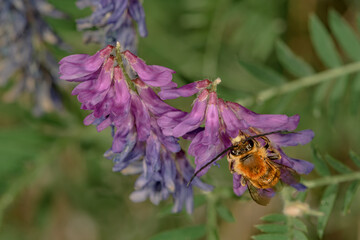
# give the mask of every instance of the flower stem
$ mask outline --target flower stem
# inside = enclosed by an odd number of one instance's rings
[[[116,60],[124,75],[127,83],[130,88],[135,91],[137,91],[135,86],[131,79],[127,73],[127,72],[124,65],[121,52],[121,46],[119,42],[117,42],[116,47]]]
[[[303,182],[305,186],[309,187],[307,188],[313,188],[328,185],[338,184],[338,183],[356,180],[360,180],[360,172],[351,172],[353,173],[348,173],[340,175],[332,176],[328,176],[313,180],[305,181]]]
[[[218,239],[217,226],[217,222],[216,205],[217,199],[215,194],[211,193],[207,194],[207,224],[206,222],[207,228],[207,240],[216,240]]]
[[[272,87],[263,91],[259,92],[256,96],[243,99],[237,100],[238,103],[242,105],[250,105],[256,103],[261,103],[279,95],[298,90],[303,88],[312,86],[327,81],[332,80],[345,79],[343,78],[338,78],[341,76],[360,71],[360,62],[357,62],[349,64],[343,66],[327,70],[316,74],[311,76],[301,78],[291,82],[286,83],[280,86]]]
[[[224,27],[226,22],[224,16],[226,16],[224,13],[226,9],[228,9],[229,4],[229,0],[218,0],[214,9],[214,10],[207,37],[205,45],[205,50],[203,60],[203,74],[208,76],[213,77],[217,75],[217,71],[219,54],[221,48],[221,44]]]

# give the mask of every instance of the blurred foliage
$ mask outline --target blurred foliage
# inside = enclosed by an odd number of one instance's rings
[[[180,85],[200,79],[221,77],[222,81],[218,91],[222,99],[246,102],[253,110],[262,113],[301,114],[300,129],[312,128],[315,132],[314,147],[302,146],[286,149],[289,156],[313,161],[317,171],[305,177],[310,189],[306,195],[276,196],[266,208],[251,202],[247,194],[240,198],[232,194],[232,179],[224,162],[220,168],[212,168],[204,180],[216,186],[215,191],[207,196],[199,192],[195,198],[195,212],[191,217],[185,213],[171,214],[171,201],[155,206],[148,202],[134,204],[127,198],[133,189],[135,177],[130,177],[111,172],[112,163],[101,156],[111,145],[110,131],[97,133],[94,127],[82,125],[82,120],[86,113],[81,112],[75,98],[69,94],[73,84],[65,83],[63,95],[66,111],[35,118],[26,99],[20,99],[18,103],[0,103],[0,239],[9,240],[56,239],[63,240],[122,239],[235,239],[251,239],[271,239],[266,234],[287,239],[358,239],[359,206],[351,203],[359,201],[358,181],[319,185],[320,179],[336,179],[358,173],[359,157],[360,131],[357,127],[359,122],[360,74],[342,74],[321,84],[313,83],[283,94],[274,94],[271,98],[258,102],[255,98],[268,89],[275,91],[281,87],[299,83],[309,78],[317,80],[321,74],[338,69],[343,70],[350,65],[360,61],[359,31],[360,27],[359,2],[354,0],[216,0],[178,1],[144,0],[144,6],[149,33],[147,38],[139,40],[139,56],[151,64],[163,65],[176,70],[175,81]],[[90,9],[78,10],[74,0],[48,1],[67,14],[67,19],[46,19],[56,32],[72,47],[72,52],[66,53],[53,46],[52,50],[59,59],[71,53],[93,53],[99,49],[97,45],[83,45],[82,34],[76,31],[75,19],[81,18],[91,13]],[[285,205],[295,201],[306,202],[310,207],[309,214],[293,219],[281,213],[283,204],[280,198],[285,199]],[[169,101],[176,107],[189,111],[193,98]],[[260,217],[270,214],[279,213],[280,220],[266,216],[261,223]]]

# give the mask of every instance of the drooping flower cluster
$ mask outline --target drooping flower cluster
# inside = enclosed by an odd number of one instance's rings
[[[141,174],[135,184],[135,190],[131,195],[132,201],[143,201],[148,198],[156,204],[172,195],[175,201],[174,212],[180,211],[185,203],[188,212],[192,211],[192,188],[186,188],[186,184],[190,179],[194,171],[187,160],[178,143],[178,139],[172,136],[164,136],[158,124],[158,120],[164,113],[177,110],[161,100],[151,87],[159,87],[170,88],[176,86],[172,81],[173,70],[158,65],[148,65],[142,60],[128,51],[121,52],[120,46],[114,47],[110,45],[91,56],[82,54],[68,56],[60,61],[60,68],[61,79],[80,83],[72,92],[82,104],[82,109],[92,111],[84,120],[85,125],[96,124],[98,132],[110,126],[113,131],[113,143],[111,148],[105,153],[105,157],[113,160],[114,164],[113,171],[120,171],[124,174]],[[211,190],[211,186],[207,185],[196,179],[194,185],[204,190]],[[133,71],[129,73],[125,69],[124,64],[129,65]],[[136,76],[131,80],[130,76]]]
[[[66,47],[58,36],[52,30],[44,20],[42,16],[48,16],[54,18],[59,18],[65,15],[56,10],[44,0],[2,0],[0,6],[0,19],[1,23],[0,28],[0,86],[5,85],[12,76],[14,80],[11,89],[4,97],[11,101],[17,98],[20,94],[25,92],[30,93],[35,97],[35,108],[34,112],[38,115],[61,107],[61,102],[60,95],[57,89],[58,87],[57,61],[47,49],[46,44],[56,45],[63,48]]]
[[[114,45],[119,41],[124,50],[126,49],[135,52],[136,48],[136,33],[134,23],[134,21],[137,22],[139,33],[141,37],[147,36],[147,30],[145,22],[145,16],[143,8],[139,0],[78,0],[76,5],[80,8],[92,6],[95,9],[92,15],[86,18],[77,20],[77,25],[79,30],[89,29],[94,27],[99,28],[95,31],[87,31],[85,34],[85,42],[96,42],[105,45],[109,44]]]
[[[197,93],[198,95],[194,102],[193,107],[191,112],[187,114],[175,109],[164,114],[159,118],[158,122],[166,136],[183,137],[192,141],[187,152],[195,157],[196,171],[200,170],[198,176],[204,175],[212,165],[202,168],[206,165],[220,153],[232,145],[231,140],[237,137],[240,132],[249,136],[276,131],[292,131],[296,129],[299,121],[299,115],[290,116],[282,115],[257,114],[236,103],[225,101],[217,96],[216,91],[216,85],[221,81],[218,79],[213,82],[206,80],[196,82],[177,88],[167,88],[159,92],[159,96],[163,99],[170,99],[180,97],[187,97]],[[307,174],[313,169],[313,165],[306,161],[290,158],[282,151],[281,147],[292,146],[309,143],[315,134],[310,130],[304,130],[299,132],[286,134],[276,133],[267,136],[273,147],[282,157],[273,161],[279,164],[285,166],[290,170],[281,172],[280,179],[285,183],[299,190],[304,190],[305,186],[295,181],[291,176],[290,169],[294,170],[300,174]],[[235,173],[233,174],[234,186],[234,191],[238,196],[242,195],[248,186],[240,184],[242,176]],[[272,196],[273,192],[270,188],[269,192]]]

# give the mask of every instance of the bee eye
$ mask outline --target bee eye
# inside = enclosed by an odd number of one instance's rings
[[[253,140],[250,139],[248,142],[248,144],[246,146],[246,150],[251,150],[253,148],[254,144]]]
[[[241,154],[241,151],[238,149],[233,149],[233,151],[232,149],[230,153],[233,155],[237,156]]]

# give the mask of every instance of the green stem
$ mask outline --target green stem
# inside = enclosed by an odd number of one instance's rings
[[[338,183],[356,180],[360,180],[360,172],[351,172],[353,173],[349,173],[335,176],[328,176],[313,180],[305,181],[303,182],[305,186],[306,186],[309,188],[313,188],[328,185],[338,184]]]
[[[215,195],[216,194],[210,193],[208,194],[207,195],[207,224],[206,222],[207,228],[207,240],[214,240],[218,239],[217,228],[217,222],[216,205],[217,199]]]
[[[124,65],[121,52],[121,46],[119,42],[117,42],[116,47],[116,60],[124,75],[127,83],[130,88],[136,92],[137,92],[137,90],[134,84],[131,79],[127,73],[127,72]]]
[[[345,78],[338,78],[341,76],[348,75],[348,74],[360,71],[360,62],[356,62],[354,63],[348,64],[340,67],[327,70],[311,76],[301,78],[291,82],[284,84],[280,86],[272,87],[263,91],[259,93],[254,97],[246,98],[242,100],[238,100],[237,102],[242,105],[250,105],[256,103],[261,103],[274,97],[283,94],[307,87],[308,87],[330,80],[334,80],[343,79]]]
[[[228,8],[228,0],[224,1],[225,0],[218,0],[214,12],[207,37],[206,41],[205,48],[203,63],[203,74],[207,76],[215,77],[217,75],[218,57],[220,50],[221,46],[222,34],[224,27],[224,10]]]

